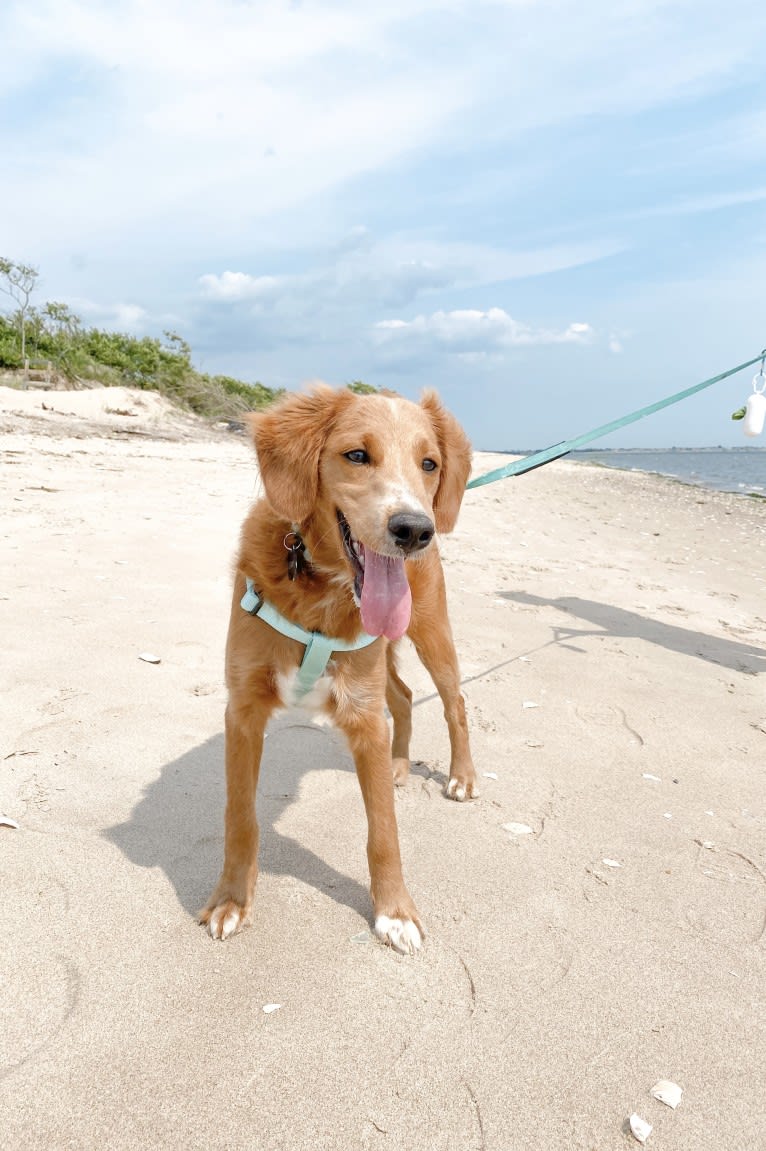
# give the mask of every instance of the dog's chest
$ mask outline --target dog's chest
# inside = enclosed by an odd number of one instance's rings
[[[298,706],[321,715],[320,722],[334,722],[370,711],[379,706],[382,710],[383,700],[372,686],[355,675],[348,661],[342,658],[338,661],[330,659],[324,672],[308,691],[303,690],[297,667],[287,672],[277,672],[276,684],[281,706],[286,707]]]
[[[276,682],[281,705],[286,708],[297,706],[313,711],[324,711],[334,695],[334,685],[336,666],[334,661],[330,659],[324,672],[308,691],[304,690],[298,679],[298,667],[286,672],[277,673]]]

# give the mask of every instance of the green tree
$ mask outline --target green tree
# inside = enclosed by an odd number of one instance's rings
[[[360,395],[375,394],[379,391],[377,387],[360,380],[354,380],[346,385],[349,390]]]
[[[21,364],[19,349],[18,333],[15,326],[8,317],[0,314],[0,366],[7,368],[19,368]]]
[[[49,301],[39,308],[32,307],[30,299],[39,275],[35,268],[0,257],[0,289],[12,297],[18,308],[11,314],[0,313],[0,365],[12,368],[22,367],[28,346],[54,364],[72,382],[96,381],[107,386],[124,385],[158,391],[179,405],[209,419],[237,419],[245,412],[271,403],[281,393],[258,382],[251,384],[223,375],[210,376],[194,368],[190,344],[174,331],[165,331],[162,338],[133,336],[126,333],[84,327],[68,305],[59,301]]]
[[[41,310],[44,324],[53,335],[62,338],[67,341],[71,341],[80,331],[80,320],[64,302],[50,301],[45,304]]]
[[[0,290],[12,298],[17,305],[17,312],[21,341],[21,359],[23,364],[26,356],[26,331],[28,315],[30,310],[30,299],[39,277],[39,271],[31,266],[18,263],[4,257],[0,257]]]
[[[81,319],[63,302],[49,300],[38,312],[42,326],[42,331],[38,336],[38,345],[47,357],[56,363],[58,369],[71,381],[77,380],[82,363],[82,358],[78,346],[82,336]]]

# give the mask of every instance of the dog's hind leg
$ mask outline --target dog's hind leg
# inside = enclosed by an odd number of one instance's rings
[[[386,702],[393,721],[393,734],[391,751],[394,782],[398,787],[406,783],[410,768],[409,750],[412,728],[412,692],[399,675],[396,666],[396,649],[394,644],[390,644],[386,652],[387,668]]]
[[[255,806],[255,799],[266,723],[272,708],[260,702],[243,709],[235,709],[230,702],[226,712],[226,765],[227,797],[225,817],[225,846],[223,872],[210,898],[198,918],[214,939],[226,939],[250,922],[254,892],[258,871],[257,862],[259,835]]]
[[[442,577],[436,589],[437,594],[430,605],[413,616],[408,634],[415,646],[418,656],[430,675],[442,700],[449,735],[451,750],[450,770],[446,793],[449,797],[459,801],[478,796],[475,770],[471,755],[464,699],[460,690],[460,676],[458,662],[447,613],[446,596]]]
[[[450,740],[451,756],[449,779],[446,790],[448,796],[459,801],[478,796],[475,771],[470,749],[464,699],[460,690],[459,671],[456,654],[450,638],[449,649],[442,638],[438,644],[432,643],[432,637],[425,636],[414,641],[418,655],[431,676],[442,700]]]
[[[348,739],[354,759],[368,820],[367,852],[377,936],[401,953],[414,952],[420,948],[424,932],[415,905],[406,888],[403,877],[394,802],[388,732],[388,727],[382,712],[367,712],[335,719]]]

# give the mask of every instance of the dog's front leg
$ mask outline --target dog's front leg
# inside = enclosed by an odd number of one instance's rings
[[[254,892],[258,872],[257,861],[259,834],[255,808],[255,799],[266,724],[270,711],[261,704],[237,711],[230,703],[226,711],[226,767],[227,797],[225,817],[225,846],[223,872],[209,900],[198,918],[214,939],[226,939],[250,922]]]
[[[338,721],[350,744],[363,797],[368,821],[368,841],[367,848],[375,922],[375,931],[379,938],[401,953],[410,953],[420,948],[424,931],[414,903],[406,888],[403,877],[394,802],[394,795],[388,727],[382,714],[365,713],[350,720]]]

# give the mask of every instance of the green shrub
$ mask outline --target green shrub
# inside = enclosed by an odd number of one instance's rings
[[[245,412],[271,403],[284,389],[273,390],[258,382],[250,384],[229,376],[202,373],[193,368],[190,345],[174,332],[166,331],[162,339],[148,336],[139,337],[97,328],[83,328],[79,319],[63,302],[48,302],[39,309],[30,305],[27,292],[23,318],[19,310],[11,315],[0,314],[0,367],[15,369],[23,367],[21,336],[23,330],[28,357],[52,362],[58,372],[71,382],[96,381],[107,386],[123,385],[160,392],[181,407],[210,419],[235,419]],[[4,268],[25,270],[23,266],[0,260],[0,273]]]

